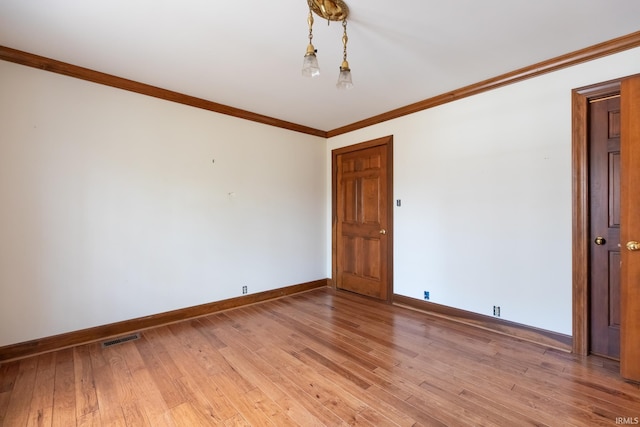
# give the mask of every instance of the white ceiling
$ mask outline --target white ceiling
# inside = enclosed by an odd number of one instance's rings
[[[342,54],[341,23],[315,19],[314,40],[322,73],[319,79],[304,79],[299,72],[307,43],[307,2],[300,0],[0,0],[0,45],[47,57],[287,121],[327,131],[526,66],[640,30],[640,0],[346,0],[351,12],[348,22],[348,56],[355,87],[349,91],[337,91],[335,85]]]

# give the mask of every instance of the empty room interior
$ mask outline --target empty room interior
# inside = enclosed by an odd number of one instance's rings
[[[97,2],[5,0],[0,1],[0,426],[370,425],[375,426],[603,426],[640,423],[640,4],[637,0],[475,1],[292,0],[285,2],[125,1]]]

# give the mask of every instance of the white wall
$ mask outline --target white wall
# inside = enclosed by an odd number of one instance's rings
[[[395,210],[395,293],[421,299],[424,289],[431,292],[431,301],[488,315],[493,305],[500,305],[504,319],[567,334],[571,334],[571,88],[640,72],[640,49],[635,49],[330,139],[328,145],[316,138],[0,61],[0,304],[0,346],[238,296],[244,284],[253,293],[330,276],[330,158],[332,149],[394,134],[395,196],[403,205]]]
[[[388,135],[394,135],[394,194],[403,204],[395,209],[394,293],[422,300],[424,291],[429,291],[432,302],[491,316],[494,305],[500,305],[503,319],[570,335],[572,310],[571,229],[571,89],[640,72],[640,48],[604,58],[342,135],[330,139],[327,152],[326,206],[330,206],[330,150]],[[327,272],[330,277],[330,251],[327,247]]]
[[[238,296],[245,284],[251,293],[326,278],[325,140],[1,61],[0,65],[0,346]]]

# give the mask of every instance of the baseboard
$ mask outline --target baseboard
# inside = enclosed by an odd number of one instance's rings
[[[209,303],[138,318],[62,334],[0,347],[0,363],[87,343],[103,340],[107,338],[126,334],[163,325],[203,316],[217,312],[270,300],[327,286],[328,278],[309,282],[224,300]]]
[[[393,299],[393,304],[404,307],[425,312],[429,314],[445,318],[472,326],[488,330],[545,346],[568,352],[572,352],[572,337],[570,336],[501,319],[479,314],[434,303],[400,295],[394,294]]]

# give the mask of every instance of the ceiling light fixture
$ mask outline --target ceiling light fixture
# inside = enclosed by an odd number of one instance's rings
[[[342,21],[343,31],[342,41],[343,45],[343,58],[336,87],[339,89],[351,89],[353,86],[351,75],[351,71],[347,59],[347,44],[348,40],[347,31],[347,17],[349,13],[348,5],[341,0],[307,0],[309,8],[309,12],[307,20],[309,31],[309,43],[307,47],[303,62],[302,76],[314,78],[320,76],[320,70],[316,54],[317,52],[312,42],[313,36],[313,32],[312,28],[314,22],[313,13],[327,20],[328,24],[331,21]]]

